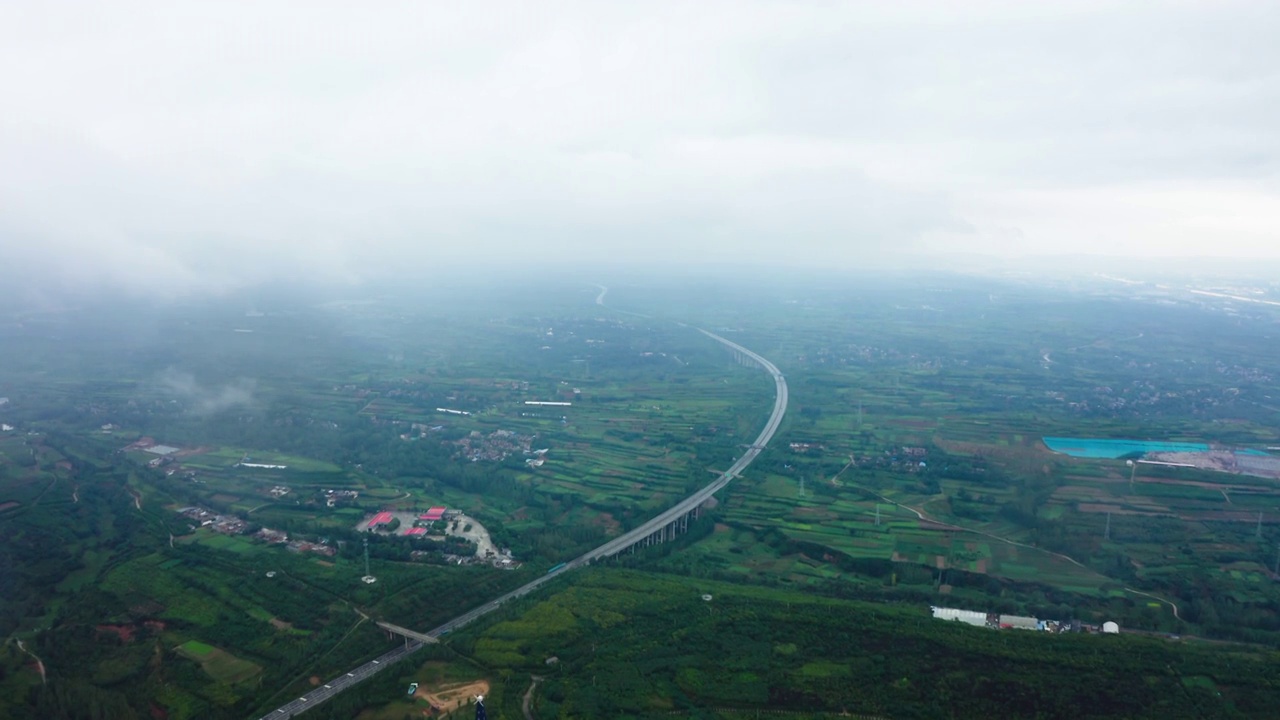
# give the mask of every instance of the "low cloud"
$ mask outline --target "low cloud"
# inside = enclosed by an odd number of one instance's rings
[[[854,268],[875,255],[913,253],[1278,256],[1280,189],[1280,17],[1267,2],[1161,3],[1086,0],[854,3],[771,2],[476,4],[389,2],[373,13],[349,3],[266,1],[250,4],[124,3],[104,11],[53,3],[9,3],[0,10],[0,268],[8,280],[57,289],[101,288],[161,296],[222,292],[273,281],[360,283],[413,269],[523,267],[531,263],[654,261],[692,267],[736,262]]]
[[[192,374],[170,368],[161,375],[160,383],[174,394],[187,403],[194,412],[200,415],[210,415],[238,407],[249,407],[255,405],[255,396],[256,382],[250,379],[240,379],[218,387],[207,387],[196,380]]]

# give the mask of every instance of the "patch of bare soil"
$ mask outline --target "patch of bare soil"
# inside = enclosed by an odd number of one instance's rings
[[[115,634],[122,642],[127,643],[132,641],[136,629],[130,625],[99,625],[95,627],[98,632]]]
[[[414,697],[427,700],[432,706],[445,713],[450,712],[469,703],[474,696],[485,695],[489,692],[490,685],[487,680],[479,680],[467,683],[456,683],[446,684],[430,689],[421,687],[414,693]]]
[[[609,513],[600,513],[593,523],[603,527],[608,534],[618,534],[621,530],[621,523]]]

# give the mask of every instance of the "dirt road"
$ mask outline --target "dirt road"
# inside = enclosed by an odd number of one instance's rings
[[[45,666],[40,658],[26,648],[22,640],[17,640],[17,645],[19,650],[31,656],[35,661],[37,669],[41,677],[42,684],[45,684],[47,680]]]
[[[522,702],[522,710],[525,720],[534,720],[532,709],[532,701],[537,684],[544,679],[539,676],[531,676],[531,683],[523,697]]]

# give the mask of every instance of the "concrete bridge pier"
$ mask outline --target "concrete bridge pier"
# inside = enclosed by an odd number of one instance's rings
[[[390,630],[389,629],[383,628],[388,640],[394,640],[397,636],[401,637],[407,650],[410,638],[407,636],[401,635]]]
[[[626,551],[634,554],[637,548],[644,548],[674,540],[681,534],[688,532],[689,523],[691,518],[697,520],[700,516],[700,507],[697,506],[691,510],[679,516],[628,546],[617,551],[620,552]]]

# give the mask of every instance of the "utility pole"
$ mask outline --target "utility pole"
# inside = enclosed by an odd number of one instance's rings
[[[875,511],[875,526],[878,527],[880,526],[880,504],[876,502]]]
[[[1263,512],[1259,510],[1256,532],[1256,538],[1260,540],[1262,537],[1262,528]]]
[[[799,497],[804,499],[805,495],[805,479],[803,476],[800,478],[799,491]]]
[[[859,401],[858,406],[858,424],[860,430],[863,423],[863,408],[862,403],[863,402]]]
[[[365,574],[361,579],[364,583],[369,584],[376,582],[376,578],[370,573],[370,566],[368,544],[367,534],[363,539],[365,570]]]
[[[1104,535],[1106,540],[1110,540],[1110,535],[1111,513],[1107,512],[1105,532]]]

